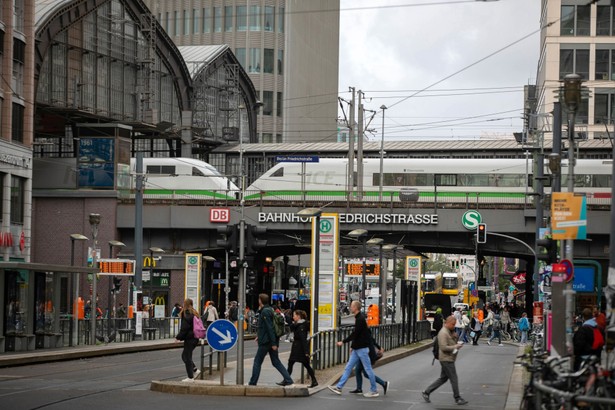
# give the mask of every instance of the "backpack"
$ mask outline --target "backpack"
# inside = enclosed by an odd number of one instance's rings
[[[601,331],[596,327],[592,327],[593,331],[593,335],[592,350],[601,350],[604,345],[605,341]]]
[[[498,320],[496,320],[493,325],[493,330],[497,331],[501,330],[501,322]]]
[[[436,336],[433,340],[433,345],[432,349],[433,355],[432,366],[436,360],[439,360],[439,346],[437,334]]]
[[[274,312],[273,313],[273,324],[274,332],[277,338],[279,338],[285,335],[285,319],[283,315]]]
[[[201,339],[205,337],[206,333],[206,332],[205,328],[201,319],[198,315],[194,315],[193,318],[193,333],[195,338]]]
[[[519,321],[519,325],[518,326],[520,331],[524,331],[529,330],[529,322],[527,318],[523,318]]]

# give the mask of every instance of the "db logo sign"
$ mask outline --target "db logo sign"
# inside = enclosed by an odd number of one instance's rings
[[[210,222],[215,223],[226,223],[230,222],[230,209],[228,208],[210,208],[210,219],[209,217]]]

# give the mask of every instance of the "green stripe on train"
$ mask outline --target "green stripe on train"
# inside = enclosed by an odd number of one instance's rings
[[[152,189],[144,190],[144,195],[165,195],[177,197],[182,195],[191,196],[204,197],[202,196],[211,197],[222,199],[235,199],[233,195],[228,195],[221,193],[212,191],[204,190],[174,190]]]
[[[473,198],[478,196],[484,198],[524,198],[526,193],[510,192],[459,192],[437,192],[437,198],[462,198],[469,197]],[[266,191],[256,194],[246,195],[245,200],[254,200],[264,198],[280,197],[280,200],[290,196],[297,197],[302,197],[304,194],[302,191]],[[325,196],[332,196],[347,197],[346,191],[307,191],[305,197]],[[430,192],[420,192],[419,196],[423,198],[433,198],[436,193]],[[362,194],[367,197],[379,197],[379,192],[367,191]],[[383,192],[383,197],[399,197],[399,192]]]

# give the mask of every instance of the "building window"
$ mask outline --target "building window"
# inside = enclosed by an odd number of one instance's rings
[[[282,134],[276,134],[276,143],[283,143],[283,139]]]
[[[12,88],[14,92],[18,95],[23,95],[24,70],[25,54],[25,43],[15,38],[13,42],[13,63],[12,84]]]
[[[273,141],[273,134],[271,133],[263,133],[261,142],[264,143],[272,143]]]
[[[13,19],[14,29],[20,32],[24,33],[24,0],[14,0],[14,8]]]
[[[260,48],[250,48],[250,58],[248,71],[251,73],[260,73],[261,69],[260,56]]]
[[[590,6],[582,5],[563,5],[561,8],[561,36],[589,36],[590,32]]]
[[[611,93],[599,93],[597,90],[595,95],[594,110],[594,124],[611,124],[615,118],[615,94]]]
[[[174,11],[174,29],[173,31],[175,36],[178,36],[180,31],[179,30],[180,24],[180,20],[179,11]]]
[[[244,48],[237,48],[235,51],[236,56],[239,62],[244,70],[246,69],[246,49]]]
[[[245,6],[237,6],[236,9],[236,15],[237,23],[236,21],[237,27],[237,31],[247,31],[247,7]]]
[[[272,115],[273,113],[273,92],[271,91],[263,91],[263,106],[262,111],[263,115]]]
[[[263,68],[263,72],[266,73],[273,74],[274,72],[274,50],[265,48],[264,51]]]
[[[11,176],[11,219],[11,223],[19,223],[19,224],[24,222],[24,179],[16,176]]]
[[[170,12],[166,12],[165,25],[165,31],[168,33],[170,33]]]
[[[272,6],[265,6],[264,21],[264,30],[270,32],[274,31],[275,29],[275,8]]]
[[[197,9],[193,9],[192,13],[193,21],[193,33],[196,34],[198,33],[199,27],[200,26],[199,21],[199,10]]]
[[[210,33],[211,31],[211,9],[209,8],[203,8],[203,33]]]
[[[261,29],[261,23],[260,6],[256,5],[252,5],[254,6],[250,6],[249,19],[250,31],[260,31]]]
[[[282,117],[283,111],[283,93],[281,92],[277,92],[277,100],[276,113],[277,117]]]
[[[24,139],[23,140],[24,124],[24,107],[17,103],[12,103],[12,142],[18,142],[23,143]]]
[[[612,14],[613,8],[609,6],[597,6],[597,15],[596,22],[597,20],[596,31],[596,36],[613,36],[613,19]]]
[[[568,74],[576,73],[582,75],[583,79],[588,80],[589,78],[589,50],[585,49],[560,49],[560,79],[562,79]]]
[[[278,75],[283,75],[283,71],[284,51],[282,50],[278,50],[278,59],[277,61]]]
[[[188,10],[183,10],[184,24],[184,35],[189,35],[190,33],[190,18]]]
[[[279,33],[283,33],[285,28],[284,23],[285,25],[285,19],[284,21],[285,13],[285,8],[283,7],[279,7],[278,10],[278,31]]]
[[[224,18],[225,24],[224,22],[226,32],[232,32],[233,30],[233,7],[231,6],[225,6],[224,8],[225,16],[224,14]]]
[[[222,7],[214,7],[214,32],[222,32],[223,15],[222,17],[223,10]]]
[[[611,79],[615,80],[615,62],[613,58],[613,50],[607,49],[596,49],[595,76],[595,81],[609,80]]]

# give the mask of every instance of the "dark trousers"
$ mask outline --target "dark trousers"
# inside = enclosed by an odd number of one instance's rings
[[[294,363],[301,363],[305,368],[312,382],[315,382],[316,380],[315,374],[313,368],[310,366],[309,359],[306,355],[306,357],[300,361],[290,360],[289,358],[287,369],[289,376],[292,374],[293,367]]]
[[[425,391],[428,394],[430,394],[444,384],[449,380],[452,386],[454,397],[456,399],[460,398],[458,383],[458,380],[456,372],[455,363],[453,362],[441,362],[441,373],[440,377],[433,382]]]
[[[477,343],[481,335],[482,331],[480,330],[478,331],[474,331],[475,333],[475,335],[473,339],[473,345],[477,345]]]
[[[285,382],[291,384],[293,383],[293,381],[288,373],[286,369],[281,362],[279,358],[278,351],[272,349],[272,344],[268,344],[264,345],[259,345],[256,354],[253,365],[252,374],[249,383],[251,385],[256,385],[258,381],[260,374],[262,364],[266,355],[269,354],[271,361],[272,365],[278,370],[283,377]]]
[[[185,365],[187,374],[189,378],[194,378],[194,370],[196,367],[192,359],[193,352],[198,344],[198,339],[188,339],[184,340],[184,344],[182,354],[182,360]]]

